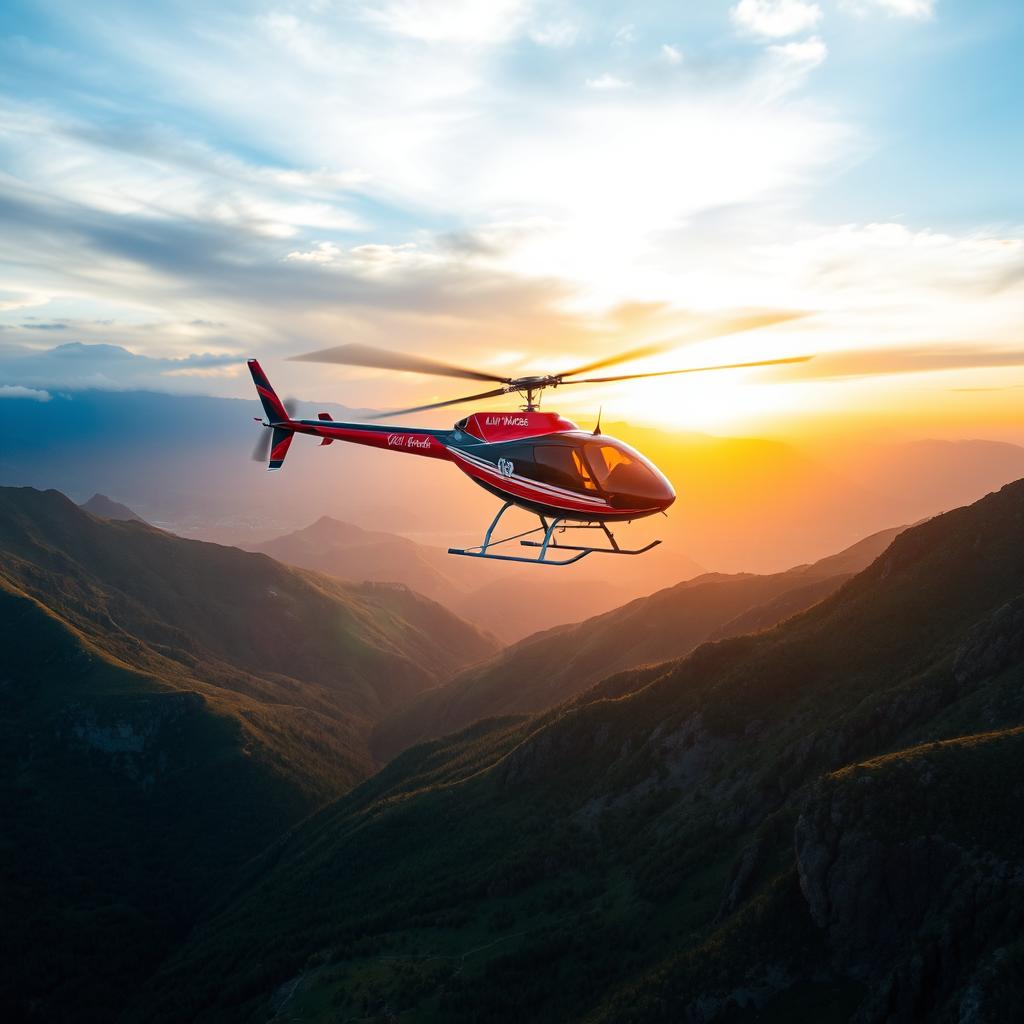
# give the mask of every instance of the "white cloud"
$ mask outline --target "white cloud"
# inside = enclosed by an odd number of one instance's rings
[[[570,21],[563,19],[537,25],[530,30],[529,34],[531,39],[539,45],[557,49],[572,46],[578,37],[579,31],[578,26]]]
[[[773,45],[769,47],[770,52],[778,59],[786,65],[798,70],[806,72],[821,64],[827,57],[827,45],[818,37],[813,37],[806,40]]]
[[[771,38],[780,38],[797,34],[814,27],[822,18],[821,8],[815,3],[808,3],[803,0],[740,0],[730,11],[730,16],[735,25],[743,31],[754,35]]]
[[[682,62],[683,56],[681,52],[676,46],[664,43],[661,47],[661,55],[671,64],[678,64]]]
[[[956,235],[927,229],[914,230],[900,223],[872,223],[802,229],[790,241],[751,248],[751,268],[760,277],[766,294],[773,294],[774,301],[821,310],[834,329],[850,331],[850,343],[862,345],[866,336],[876,344],[911,339],[940,339],[978,345],[985,339],[1013,343],[1019,342],[1013,329],[1024,293],[1024,238],[1002,237],[981,232]]]
[[[338,260],[342,254],[342,250],[334,243],[319,242],[310,250],[289,252],[285,258],[292,261],[321,264],[329,264]]]
[[[457,263],[461,260],[454,254],[446,257],[435,251],[429,251],[414,243],[406,243],[395,245],[374,243],[360,245],[344,250],[332,243],[319,242],[312,249],[304,251],[294,251],[287,254],[286,260],[300,263],[317,264],[367,276],[439,266],[444,263]]]
[[[903,17],[918,20],[929,20],[934,14],[935,0],[842,0],[843,6],[861,15],[870,13],[873,9],[895,17]]]
[[[606,72],[595,78],[590,78],[586,79],[586,84],[589,88],[601,91],[613,91],[627,88],[631,83],[615,75]]]
[[[41,293],[7,291],[9,290],[0,290],[0,312],[17,310],[46,304],[50,299],[49,295]]]
[[[160,371],[162,377],[176,377],[205,379],[214,378],[235,378],[241,376],[243,367],[240,360],[231,365],[208,367],[192,367]]]
[[[421,0],[391,0],[364,10],[364,18],[394,34],[428,42],[445,42],[469,44],[494,44],[513,37],[519,33],[532,5],[528,0]]]
[[[52,396],[48,391],[40,389],[36,389],[18,385],[0,385],[0,399],[28,399],[40,402],[47,402],[51,400]]]
[[[144,127],[130,129],[88,126],[0,102],[0,139],[10,142],[5,170],[37,190],[47,190],[75,202],[113,214],[140,214],[171,219],[196,218],[275,238],[289,238],[303,229],[354,231],[365,225],[348,207],[348,193],[366,180],[364,175],[323,170],[302,172],[271,166],[255,166],[164,129]],[[4,296],[0,293],[0,309],[4,309]]]

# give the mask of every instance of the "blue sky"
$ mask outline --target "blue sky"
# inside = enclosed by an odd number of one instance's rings
[[[683,393],[691,427],[728,426],[721,410],[737,403],[767,416],[789,409],[866,408],[878,393],[923,404],[974,387],[1009,389],[1023,382],[1017,330],[1024,307],[1024,212],[1021,207],[1024,4],[987,0],[734,0],[624,5],[516,0],[386,0],[382,2],[79,4],[37,1],[0,10],[0,370],[0,398],[84,385],[246,394],[240,359],[258,354],[288,389],[357,405],[406,404],[437,396],[444,383],[282,363],[287,355],[351,340],[432,353],[495,367],[556,369],[579,354],[678,335],[683,346],[668,362],[812,351],[824,355],[788,380],[703,383]],[[799,309],[812,315],[755,336],[697,344],[701,324],[739,307]],[[661,382],[620,400],[621,412],[673,411],[683,385]]]

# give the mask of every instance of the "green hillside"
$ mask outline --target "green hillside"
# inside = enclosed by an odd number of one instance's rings
[[[898,528],[876,533],[845,550],[813,564],[770,575],[712,573],[701,575],[587,620],[541,632],[503,650],[493,658],[468,669],[387,717],[375,731],[374,748],[383,760],[391,757],[415,743],[455,731],[487,716],[541,712],[569,698],[613,672],[683,656],[705,641],[764,629],[815,604],[838,588],[848,577],[869,565],[902,529]]]
[[[996,1021],[1019,999],[1022,805],[1020,730],[1024,717],[1024,544],[1023,481],[901,534],[880,558],[823,602],[769,631],[704,645],[684,660],[616,677],[542,716],[481,723],[462,734],[410,750],[378,775],[298,828],[252,867],[247,887],[171,958],[128,1017],[132,1020],[671,1021]]]
[[[174,537],[137,522],[107,522],[86,514],[58,492],[0,488],[0,821],[0,914],[4,922],[0,961],[0,1006],[7,1020],[109,1020],[211,902],[222,897],[244,863],[321,804],[347,791],[376,768],[366,742],[377,718],[468,660],[492,652],[494,642],[441,607],[402,588],[350,584],[283,567],[267,557]]]

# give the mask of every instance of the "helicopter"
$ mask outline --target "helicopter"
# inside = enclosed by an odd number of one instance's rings
[[[295,433],[317,436],[324,447],[338,440],[450,462],[502,502],[479,545],[447,549],[452,555],[565,567],[593,554],[640,555],[660,544],[659,539],[634,549],[620,547],[608,524],[626,523],[667,511],[677,498],[673,486],[653,462],[621,440],[601,433],[600,419],[591,433],[557,413],[539,410],[542,391],[572,384],[599,384],[661,376],[780,365],[805,361],[813,357],[806,355],[642,373],[595,377],[583,375],[662,350],[663,345],[648,346],[607,357],[556,374],[510,377],[354,343],[291,357],[297,361],[343,364],[482,381],[497,385],[480,393],[379,414],[368,419],[384,419],[513,394],[523,396],[519,411],[475,412],[446,429],[336,421],[324,411],[314,420],[294,419],[292,405],[281,402],[256,358],[247,362],[267,420],[257,420],[270,431],[260,439],[253,457],[273,470],[281,469]],[[494,533],[504,514],[515,506],[537,516],[541,526],[495,540]],[[598,546],[563,542],[567,530],[599,530],[606,542]],[[732,324],[726,334],[775,321],[761,319]],[[535,551],[532,555],[506,553],[514,541]]]

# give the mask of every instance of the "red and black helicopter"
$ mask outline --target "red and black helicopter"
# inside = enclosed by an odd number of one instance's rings
[[[498,385],[481,393],[381,414],[371,419],[392,417],[516,393],[526,400],[519,411],[477,412],[458,421],[451,430],[336,421],[324,412],[315,420],[297,420],[276,394],[256,359],[247,361],[271,431],[260,442],[253,456],[273,470],[281,468],[296,432],[321,437],[321,446],[343,441],[449,461],[503,502],[479,545],[465,549],[449,548],[450,554],[547,565],[569,565],[593,553],[638,555],[661,543],[656,540],[639,549],[621,549],[608,526],[665,512],[677,497],[671,483],[653,463],[621,440],[602,434],[599,424],[591,434],[557,413],[538,411],[542,391],[571,384],[595,384],[688,373],[778,365],[806,361],[810,355],[625,375],[582,377],[599,369],[660,351],[664,346],[649,346],[592,362],[555,375],[508,377],[354,343],[291,358],[296,360],[380,368],[483,381]],[[538,516],[540,527],[496,540],[492,536],[503,514],[514,505]],[[602,530],[609,546],[569,545],[554,539],[569,529]],[[535,557],[495,553],[491,549],[518,540],[521,545],[539,549]],[[763,325],[763,320],[744,326],[733,326],[727,333]]]

